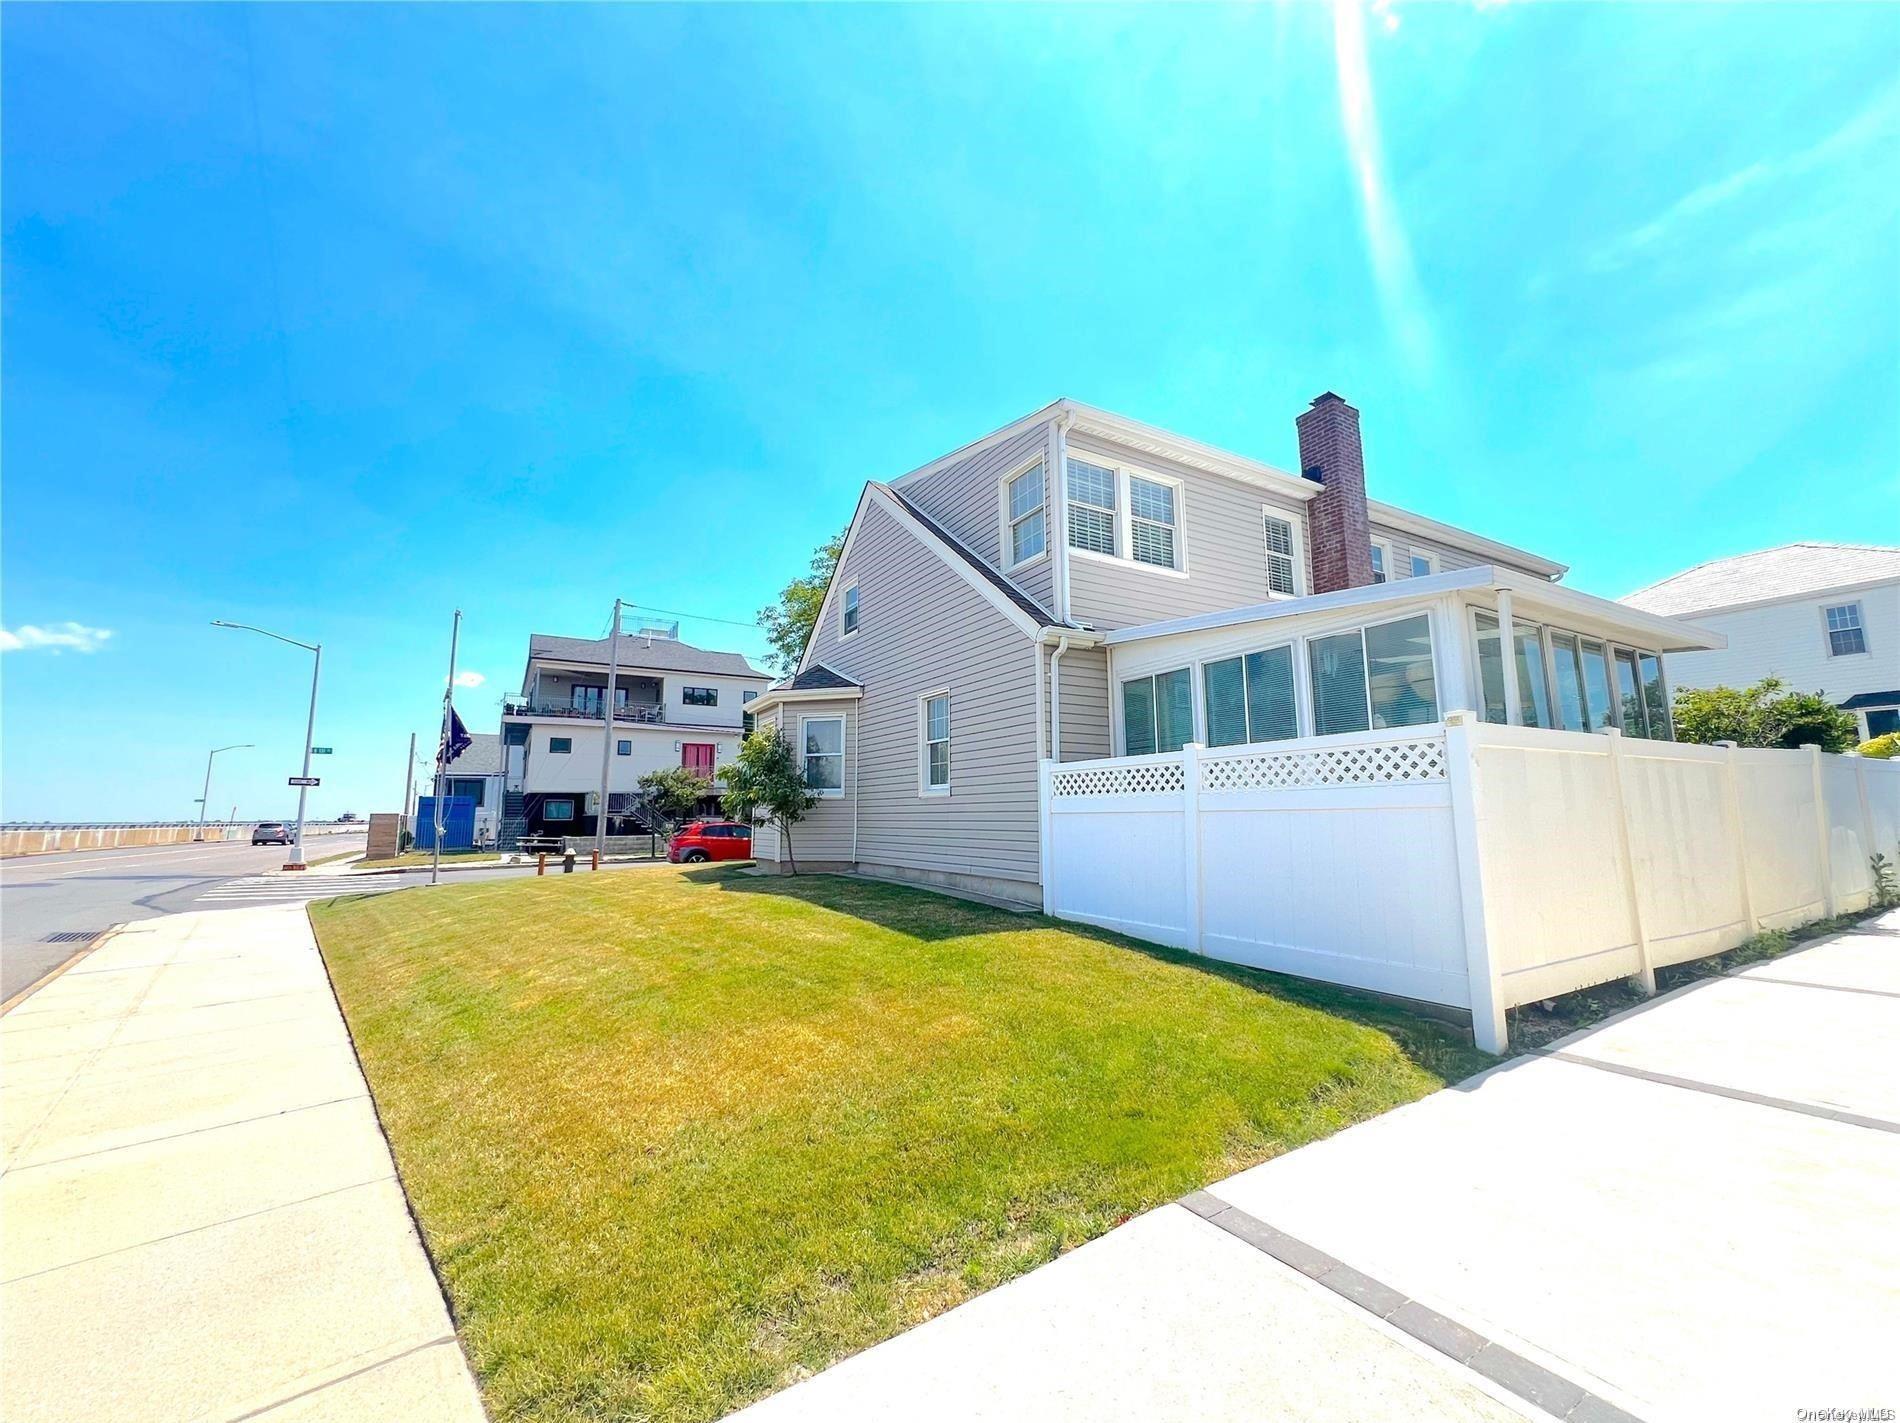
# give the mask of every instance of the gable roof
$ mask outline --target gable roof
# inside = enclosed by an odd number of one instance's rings
[[[1668,615],[1685,614],[1773,601],[1900,578],[1900,547],[1804,541],[1706,562],[1631,593],[1620,601],[1646,611]]]
[[[788,681],[784,680],[772,684],[771,691],[800,691],[854,689],[861,689],[862,684],[827,667],[821,663],[814,663],[811,667],[799,672]]]
[[[703,649],[672,639],[643,637],[636,634],[623,634],[619,641],[618,665],[624,669],[647,669],[764,678],[769,675],[751,666],[741,653]],[[604,668],[609,664],[609,638],[581,639],[536,633],[530,636],[529,660],[539,656],[557,660],[596,664]]]
[[[1022,612],[1036,621],[1039,627],[1057,627],[1074,626],[1055,617],[897,490],[880,485],[908,514],[964,561]]]
[[[471,745],[449,763],[444,775],[448,777],[470,777],[502,774],[501,740],[498,733],[470,733]]]

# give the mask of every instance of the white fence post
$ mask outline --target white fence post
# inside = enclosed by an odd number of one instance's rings
[[[1458,876],[1468,995],[1475,1044],[1487,1053],[1502,1054],[1508,1048],[1508,1030],[1502,987],[1496,972],[1487,929],[1479,829],[1476,749],[1471,732],[1472,714],[1457,710],[1446,715],[1446,766]]]
[[[1724,748],[1727,798],[1731,815],[1735,823],[1737,870],[1744,917],[1749,935],[1753,937],[1760,932],[1760,922],[1755,907],[1750,879],[1746,824],[1744,820],[1740,792],[1736,742],[1729,740],[1714,743]]]
[[[1826,799],[1821,747],[1810,742],[1802,747],[1810,756],[1812,771],[1820,870],[1824,895],[1824,903],[1828,917],[1835,917],[1839,912],[1831,865],[1831,828]]]
[[[1053,811],[1053,779],[1054,761],[1044,758],[1039,763],[1040,872],[1042,895],[1042,910],[1045,915],[1052,915],[1054,899],[1053,886],[1054,879],[1053,850],[1054,834],[1052,821]]]
[[[1870,890],[1866,907],[1874,907],[1874,888],[1871,883],[1872,873],[1871,856],[1880,849],[1876,842],[1870,795],[1867,782],[1868,772],[1866,758],[1860,757],[1856,750],[1845,753],[1854,758],[1856,784],[1861,810],[1864,833],[1864,853],[1869,859]]]
[[[1189,947],[1197,954],[1203,953],[1203,898],[1200,862],[1201,831],[1199,805],[1201,743],[1188,742],[1182,750],[1183,864],[1186,907],[1188,916],[1187,933]]]
[[[1643,992],[1652,995],[1657,991],[1649,941],[1640,903],[1640,888],[1635,870],[1632,841],[1623,778],[1624,741],[1621,731],[1610,727],[1603,734],[1609,739],[1609,757],[1618,859],[1638,949],[1639,967],[1636,979]]]

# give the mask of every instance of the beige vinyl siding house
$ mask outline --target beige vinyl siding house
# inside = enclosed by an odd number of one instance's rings
[[[1331,394],[1314,403],[1343,444],[1314,456],[1302,424],[1300,475],[1072,401],[1057,401],[890,482],[867,484],[796,674],[766,690],[755,710],[801,748],[816,706],[845,719],[845,783],[825,797],[793,839],[801,867],[840,866],[1023,903],[1039,903],[1043,886],[1040,762],[1081,762],[1126,752],[1121,720],[1131,666],[1145,653],[1109,645],[1130,632],[1185,618],[1243,612],[1263,620],[1365,582],[1365,548],[1343,561],[1338,553],[1365,538],[1387,540],[1395,553],[1428,548],[1440,574],[1486,562],[1552,581],[1563,566],[1388,506],[1367,507],[1357,449],[1357,415]],[[785,868],[778,835],[762,830],[753,843],[762,866]],[[1326,529],[1325,560],[1312,542]]]
[[[874,500],[860,517],[833,580],[834,589],[858,589],[856,631],[844,631],[842,596],[831,598],[808,651],[808,661],[875,688],[852,721],[856,778],[843,799],[820,806],[856,814],[856,862],[865,871],[917,878],[957,874],[969,888],[1028,902],[1037,897],[1036,648],[1023,628],[1000,612],[889,507]],[[924,785],[923,702],[932,695],[949,697],[950,769],[946,787]],[[785,703],[786,718],[809,714],[804,703]]]

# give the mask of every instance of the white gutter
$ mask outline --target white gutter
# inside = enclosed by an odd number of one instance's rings
[[[1063,622],[1070,621],[1070,594],[1067,509],[1067,431],[1075,419],[1074,411],[1065,408],[1054,423],[1052,441],[1054,470],[1050,487],[1054,492],[1055,512],[1055,545],[1051,552],[1053,560],[1052,580],[1056,617]]]

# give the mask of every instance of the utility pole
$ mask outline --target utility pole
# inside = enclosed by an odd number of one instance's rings
[[[614,696],[618,665],[617,659],[623,601],[617,597],[614,602],[611,628],[609,669],[603,709],[603,747],[601,769],[601,781],[596,832],[596,854],[604,857],[612,759],[614,751]]]
[[[200,807],[197,827],[193,841],[202,841],[204,837],[204,826],[208,809],[208,800],[213,764],[216,755],[231,749],[253,749],[252,744],[245,743],[216,748],[210,751],[207,758],[207,764],[203,792],[198,802]]]
[[[399,823],[399,832],[398,853],[401,853],[400,837],[411,816],[411,808],[413,793],[414,770],[416,757],[416,734],[412,731],[409,744],[409,750],[405,770],[405,791],[401,806],[401,815]]]
[[[441,724],[441,741],[438,748],[434,785],[433,824],[434,834],[431,885],[438,885],[443,826],[442,811],[443,783],[453,712],[453,698],[461,612],[458,608],[454,614],[448,675]]]

